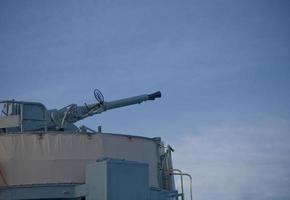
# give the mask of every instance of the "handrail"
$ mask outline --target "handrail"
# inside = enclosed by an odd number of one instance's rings
[[[183,173],[181,170],[177,169],[171,169],[172,173],[171,171],[170,174],[175,175],[179,175],[181,178],[181,195],[179,195],[183,198],[181,199],[184,200],[184,195],[183,180],[183,176],[185,176],[189,177],[190,183],[190,199],[193,200],[193,197],[192,192],[193,194],[192,187],[192,177],[191,175],[187,173]],[[179,173],[174,173],[174,171],[178,172]]]
[[[189,177],[190,183],[190,196],[191,200],[193,200],[193,196],[192,198],[193,195],[192,186],[192,176],[190,174],[186,173],[185,173],[182,175]]]
[[[183,179],[183,172],[181,170],[177,169],[170,169],[171,172],[168,173],[170,173],[173,175],[179,175],[181,179],[181,199],[184,200],[184,194]],[[172,173],[173,172],[176,171],[180,173]]]

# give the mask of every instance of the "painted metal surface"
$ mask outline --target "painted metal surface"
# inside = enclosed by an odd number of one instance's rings
[[[0,128],[4,128],[19,127],[20,125],[20,115],[12,115],[8,116],[0,118]]]
[[[55,131],[83,131],[74,124],[74,123],[93,115],[99,114],[105,111],[122,107],[141,103],[150,100],[154,100],[161,97],[161,93],[159,91],[155,93],[136,96],[131,97],[117,100],[113,101],[104,101],[104,97],[99,90],[95,90],[94,94],[98,103],[86,104],[82,106],[79,106],[75,104],[72,104],[60,109],[55,109],[47,110],[44,105],[40,103],[17,101],[12,100],[10,101],[4,101],[0,102],[3,106],[1,111],[0,122],[0,132],[10,133],[19,132],[40,131],[40,130],[44,131],[48,130]],[[8,118],[15,115],[19,116],[19,123],[6,123],[9,122],[13,122]]]
[[[148,164],[130,161],[110,159],[105,160],[97,162],[93,164],[88,165],[86,169],[86,182],[88,185],[88,189],[87,200],[93,200],[97,199],[102,200],[118,200],[122,199],[131,200],[148,200],[149,181],[149,177]]]
[[[27,199],[31,200],[42,199],[63,199],[78,200],[82,198],[80,197],[85,197],[87,192],[86,190],[86,186],[84,185],[68,184],[45,184],[43,185],[34,185],[20,186],[0,187],[0,200],[22,200]]]
[[[149,174],[150,186],[159,187],[159,162],[160,158],[159,151],[159,143],[153,138],[149,138],[125,135],[102,133],[90,135],[84,134],[75,134],[67,133],[52,132],[45,134],[5,134],[0,135],[0,169],[3,175],[0,179],[0,186],[11,185],[43,184],[48,183],[85,183],[85,166],[90,163],[94,163],[98,159],[106,157],[129,160],[147,163],[149,164]]]
[[[46,184],[38,185],[12,186],[0,187],[0,200],[37,200],[35,199],[44,200],[84,200],[82,199],[91,200],[170,200],[175,200],[179,197],[176,190],[168,191],[153,187],[149,187],[149,181],[148,164],[138,162],[115,159],[104,159],[91,164],[86,167],[86,180],[85,184]]]
[[[149,138],[136,136],[116,134],[106,134],[92,130],[84,126],[78,128],[74,123],[87,117],[112,109],[141,103],[148,100],[154,100],[161,97],[161,92],[146,94],[108,102],[104,101],[104,97],[98,89],[94,91],[97,103],[81,106],[72,104],[61,109],[48,110],[40,103],[16,101],[2,101],[3,106],[0,121],[0,200],[58,199],[75,200],[164,200],[176,200],[179,196],[184,200],[183,183],[183,176],[188,176],[192,185],[191,176],[173,168],[171,154],[174,150],[169,146],[165,147],[160,138]],[[175,190],[174,175],[181,175],[182,190],[180,194]]]

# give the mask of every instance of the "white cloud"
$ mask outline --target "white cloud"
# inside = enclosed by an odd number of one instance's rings
[[[203,129],[197,134],[187,133],[175,143],[176,151],[174,155],[176,168],[180,168],[192,174],[194,182],[193,188],[195,199],[201,200],[220,199],[226,200],[233,199],[253,199],[257,200],[262,199],[277,199],[290,198],[289,186],[290,182],[290,159],[289,155],[290,151],[290,129],[289,120],[270,118],[272,119],[262,120],[258,123],[249,124],[240,126],[231,124],[225,126]]]

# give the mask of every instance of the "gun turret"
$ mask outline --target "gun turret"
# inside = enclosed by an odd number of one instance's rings
[[[103,95],[99,90],[95,90],[94,95],[98,103],[90,104],[85,104],[82,106],[77,106],[76,104],[72,104],[61,109],[57,109],[47,110],[43,104],[39,103],[30,102],[10,101],[2,101],[3,106],[2,111],[2,115],[0,118],[0,132],[16,132],[39,131],[55,130],[58,131],[76,131],[80,130],[74,123],[81,120],[94,115],[99,114],[105,111],[126,106],[128,106],[141,103],[148,100],[154,100],[161,97],[161,92],[157,92],[150,94],[146,94],[117,100],[113,101],[105,101]]]

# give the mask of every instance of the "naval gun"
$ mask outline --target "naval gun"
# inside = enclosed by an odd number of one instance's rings
[[[1,101],[0,104],[2,104],[2,111],[0,119],[0,133],[15,133],[20,132],[43,131],[71,131],[76,132],[81,131],[92,130],[84,126],[80,128],[75,125],[74,123],[86,118],[103,112],[109,110],[122,107],[141,103],[148,100],[154,100],[161,97],[161,93],[160,91],[150,94],[145,94],[117,100],[113,101],[105,101],[104,97],[98,89],[94,90],[94,95],[97,101],[96,103],[89,104],[85,104],[81,106],[75,104],[71,104],[63,108],[59,109],[53,109],[49,110],[41,103],[36,102],[14,101],[16,100]]]

